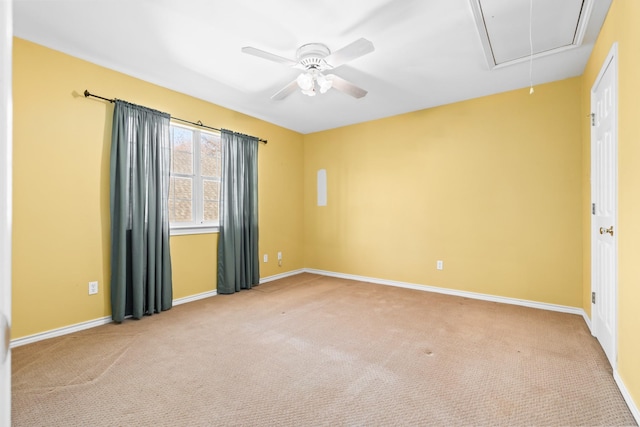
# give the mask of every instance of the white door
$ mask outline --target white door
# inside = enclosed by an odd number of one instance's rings
[[[0,0],[0,147],[0,426],[11,426],[11,356],[9,346],[11,311],[11,204],[12,147],[12,98],[11,94],[12,78],[12,1]]]
[[[617,243],[618,236],[617,221],[617,97],[617,44],[614,44],[601,70],[591,91],[592,124],[591,141],[591,189],[592,211],[591,231],[592,291],[592,333],[598,339],[614,369],[616,369],[617,361]]]

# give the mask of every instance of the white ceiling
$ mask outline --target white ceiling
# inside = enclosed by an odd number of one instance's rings
[[[14,0],[14,31],[17,36],[127,74],[267,121],[304,134],[530,86],[530,0],[316,0],[312,2],[289,0]],[[581,75],[612,0],[533,0],[532,34],[534,57],[531,75],[534,85]],[[269,98],[297,76],[301,71],[240,52],[243,46],[252,46],[293,60],[297,48],[305,43],[321,42],[334,51],[360,38],[372,41],[376,50],[335,69],[334,73],[367,90],[367,96],[358,100],[333,89],[322,95],[308,97],[297,91],[281,102]],[[210,125],[216,126],[215,118],[193,117]],[[92,87],[76,87],[78,93]],[[579,23],[580,14],[589,20]],[[107,98],[116,95],[97,93]]]

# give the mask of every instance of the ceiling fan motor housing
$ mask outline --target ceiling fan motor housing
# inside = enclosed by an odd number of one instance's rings
[[[331,68],[324,59],[331,53],[329,49],[326,45],[319,43],[311,43],[301,46],[296,53],[296,57],[301,65],[302,65],[308,70],[323,70]]]

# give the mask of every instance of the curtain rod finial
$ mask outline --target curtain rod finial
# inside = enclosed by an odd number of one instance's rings
[[[84,94],[85,97],[89,97],[91,95],[89,91],[85,89]]]

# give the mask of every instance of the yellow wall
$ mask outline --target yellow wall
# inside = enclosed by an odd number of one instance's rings
[[[618,239],[619,262],[618,281],[618,373],[636,403],[640,406],[640,315],[638,309],[640,298],[640,106],[640,82],[638,75],[640,68],[640,26],[640,3],[636,0],[614,0],[584,73],[582,88],[582,115],[590,113],[590,91],[605,60],[614,42],[618,42],[618,61],[619,69],[618,106],[619,110],[618,133],[619,184]],[[583,216],[584,262],[583,305],[586,312],[590,313],[590,232],[589,221],[590,185],[589,181],[590,165],[590,125],[583,122],[582,128],[584,157],[583,164]]]
[[[640,296],[640,199],[637,195],[640,178],[640,81],[636,75],[640,67],[640,1],[615,0],[582,77],[536,87],[533,97],[524,89],[305,136],[19,39],[14,39],[14,135],[13,338],[17,338],[109,315],[109,207],[108,170],[112,105],[80,95],[85,88],[102,95],[121,98],[187,118],[269,139],[269,144],[259,148],[260,250],[274,260],[277,251],[284,252],[284,265],[261,264],[262,278],[304,267],[584,308],[590,314],[590,126],[590,90],[613,42],[619,42],[619,300],[618,373],[636,402],[640,402],[640,319],[636,306]],[[217,234],[171,237],[175,299],[215,289]],[[316,207],[316,172],[323,167],[328,172],[328,207]],[[100,281],[100,295],[87,296],[87,281]],[[434,268],[437,259],[444,260],[444,271]]]
[[[576,78],[537,87],[533,96],[524,89],[305,136],[304,165],[305,186],[304,197],[305,220],[304,231],[305,266],[310,268],[577,307],[582,307],[581,163],[580,104],[580,78]],[[325,208],[316,206],[316,172],[321,168],[327,170],[328,204]],[[444,270],[436,271],[436,262],[444,260]]]
[[[261,265],[261,276],[265,277],[303,268],[302,231],[302,192],[303,140],[302,135],[250,117],[107,69],[20,39],[14,39],[14,150],[13,295],[13,339],[110,315],[109,290],[109,159],[112,105],[103,101],[85,98],[80,94],[86,89],[103,96],[119,98],[167,112],[179,117],[258,136],[270,142],[259,147],[259,178],[260,250],[274,260],[278,249],[284,253],[283,267],[278,267],[276,261]],[[215,290],[217,234],[171,237],[174,276],[174,298]],[[100,294],[88,297],[88,281],[99,280]]]

